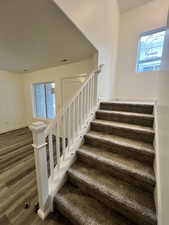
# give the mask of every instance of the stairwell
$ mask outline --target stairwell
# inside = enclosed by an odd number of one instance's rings
[[[154,139],[153,120],[154,122],[153,111],[153,105],[147,104],[131,103],[109,102],[104,102],[100,104],[100,108],[96,113],[96,118],[91,123],[89,132],[84,137],[84,143],[77,151],[77,160],[68,171],[68,180],[55,197],[54,203],[55,207],[55,211],[60,213],[72,223],[75,225],[129,225],[133,224],[140,225],[156,225],[157,221],[154,197],[155,177],[153,166],[155,155],[153,144]]]
[[[153,146],[154,136],[153,123],[154,125],[153,105],[137,103],[103,102],[100,106],[95,115],[95,119],[91,122],[89,131],[85,134],[83,143],[76,152],[77,158],[75,162],[70,168],[67,173],[67,181],[54,198],[54,212],[43,222],[34,211],[34,206],[38,201],[33,150],[32,145],[32,138],[31,134],[27,128],[18,130],[0,135],[0,154],[1,158],[0,171],[0,188],[1,209],[0,224],[5,225],[20,225],[24,223],[26,225],[41,225],[45,224],[52,225],[66,225],[70,224],[79,225],[129,225],[133,224],[138,225],[157,225],[156,209],[154,198],[154,191],[156,183],[153,166],[155,157],[155,151]],[[28,209],[24,208],[26,201],[30,204]],[[48,164],[48,171],[50,170]]]

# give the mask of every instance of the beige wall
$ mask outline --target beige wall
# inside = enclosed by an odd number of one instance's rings
[[[118,59],[117,74],[116,97],[120,98],[129,99],[157,99],[158,77],[158,72],[154,72],[136,73],[136,65],[137,51],[139,36],[142,32],[150,31],[150,30],[166,26],[167,20],[168,8],[169,0],[155,0],[138,8],[127,12],[121,15],[121,24],[120,31],[119,48]]]
[[[23,77],[21,74],[11,73],[3,71],[0,71],[0,105],[1,103],[0,112],[0,133],[19,128],[27,125],[26,122],[25,112],[24,91],[24,86]]]
[[[157,165],[159,181],[159,188],[158,192],[159,196],[159,225],[168,225],[169,217],[168,213],[169,205],[169,178],[168,174],[169,168],[169,117],[169,37],[169,33],[166,39],[164,55],[164,71],[158,73],[158,96],[157,111],[156,118],[158,126],[157,132],[157,149],[156,147],[157,155]],[[169,15],[168,17],[168,28],[169,26]]]
[[[156,135],[156,159],[157,171],[158,193],[159,206],[158,210],[159,225],[168,225],[169,193],[169,178],[168,174],[169,168],[169,133],[168,129],[169,125],[169,72],[154,72],[136,73],[136,62],[138,41],[140,33],[165,26],[166,26],[168,13],[169,1],[167,0],[155,0],[139,8],[127,12],[121,15],[121,22],[119,44],[117,72],[117,76],[116,97],[124,99],[137,99],[142,100],[157,99],[157,103],[156,120],[157,124]],[[165,66],[167,69],[169,62],[167,58],[167,65],[165,61]],[[169,50],[166,48],[166,54],[167,56]]]
[[[118,38],[119,28],[119,10],[118,5],[116,0],[105,0],[103,1],[93,0],[92,1],[88,0],[83,1],[75,0],[67,1],[69,0],[53,0],[67,15],[89,40],[99,51],[99,64],[105,64],[102,74],[100,77],[100,97],[110,99],[114,96],[116,67],[116,59]]]
[[[95,65],[92,57],[88,59],[84,60],[76,63],[68,64],[61,66],[51,68],[37,71],[36,72],[28,73],[24,75],[25,95],[26,111],[27,123],[30,124],[33,120],[33,115],[32,94],[32,90],[31,88],[33,83],[46,82],[55,82],[56,84],[56,98],[57,112],[61,107],[61,97],[62,99],[61,92],[61,81],[64,77],[68,77],[77,76],[81,74],[88,74],[94,69]],[[67,85],[65,90],[66,94],[67,97],[66,102],[75,95],[77,90],[80,86],[81,85],[74,85],[74,83],[70,83],[70,85]]]
[[[159,225],[168,225],[169,217],[168,211],[169,209],[169,71],[167,72],[159,72],[158,81],[158,92],[157,90],[158,97],[157,110],[156,119],[158,126],[156,131],[157,133],[156,139],[157,143],[156,150],[157,157],[156,158],[157,162],[158,182],[159,186],[158,184],[159,190],[158,188],[159,206]]]

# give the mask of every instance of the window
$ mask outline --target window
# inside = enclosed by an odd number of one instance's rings
[[[139,45],[139,52],[137,62],[137,72],[157,71],[161,69],[160,68],[162,59],[163,49],[165,36],[166,30],[165,28],[160,28],[162,29],[155,30],[150,32],[144,33],[140,36]]]
[[[37,84],[33,84],[34,100],[34,112],[36,117],[46,119],[51,119],[55,118],[56,114],[56,110],[55,95],[55,83],[41,83]]]

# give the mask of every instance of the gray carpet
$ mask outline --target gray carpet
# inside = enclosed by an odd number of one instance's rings
[[[77,160],[68,172],[68,181],[55,197],[55,204],[56,212],[59,212],[75,225],[149,225],[156,225],[157,221],[154,197],[154,190],[156,183],[153,167],[155,152],[153,147],[154,135],[153,124],[154,120],[153,113],[153,106],[145,104],[134,104],[112,103],[101,103],[100,108],[96,114],[96,119],[91,122],[91,130],[85,135],[84,144],[77,150]]]

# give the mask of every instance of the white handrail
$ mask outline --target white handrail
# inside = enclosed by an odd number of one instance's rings
[[[63,167],[68,168],[65,164],[73,156],[77,149],[75,146],[77,140],[81,140],[81,134],[86,123],[96,108],[98,103],[98,75],[101,71],[103,64],[97,70],[91,73],[91,74],[68,104],[59,112],[55,120],[51,122],[48,126],[41,122],[37,122],[31,125],[30,128],[33,134],[33,145],[35,152],[36,169],[38,188],[38,192],[40,208],[38,212],[40,216],[44,219],[48,213],[48,211],[52,210],[52,195],[55,191],[57,183],[56,180],[60,175],[61,171],[63,171]]]

